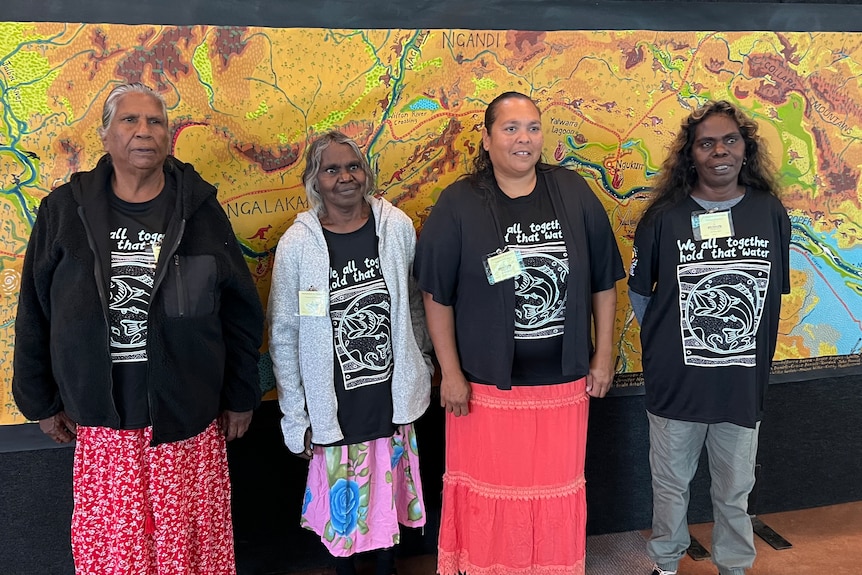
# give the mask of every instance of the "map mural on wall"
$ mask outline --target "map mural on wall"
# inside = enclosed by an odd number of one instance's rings
[[[0,423],[23,423],[10,394],[15,314],[23,257],[40,200],[76,171],[91,169],[103,151],[96,133],[103,102],[114,83],[139,80],[159,91],[168,103],[174,155],[192,164],[219,189],[219,199],[231,221],[265,303],[278,238],[307,205],[300,182],[305,147],[318,134],[336,127],[357,140],[378,175],[379,192],[406,212],[419,230],[441,190],[464,173],[479,144],[485,105],[504,90],[518,90],[531,96],[542,110],[546,161],[567,166],[585,176],[608,212],[627,265],[636,222],[650,195],[649,189],[681,120],[706,99],[729,99],[755,117],[771,148],[792,222],[792,293],[784,298],[775,369],[798,377],[805,371],[859,367],[862,350],[862,207],[859,200],[862,163],[862,34],[841,33],[701,32],[547,32],[452,30],[348,30],[0,23],[0,214]],[[617,319],[617,387],[637,389],[640,369],[638,330],[621,282]],[[262,383],[271,387],[271,373]]]

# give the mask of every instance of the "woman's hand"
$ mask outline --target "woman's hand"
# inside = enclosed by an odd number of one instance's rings
[[[603,398],[607,394],[611,387],[614,375],[614,371],[610,362],[605,362],[595,361],[595,357],[591,364],[589,373],[586,377],[586,393],[592,397]]]
[[[226,410],[220,415],[218,422],[219,426],[227,441],[231,441],[234,439],[240,438],[245,434],[248,429],[252,419],[253,411],[237,412]]]
[[[445,409],[447,413],[451,413],[457,417],[461,416],[465,416],[469,414],[469,402],[471,395],[471,387],[469,381],[468,383],[462,373],[459,369],[457,374],[448,376],[444,373],[441,383],[441,406]]]
[[[77,424],[68,417],[63,410],[48,418],[39,421],[39,426],[42,432],[58,443],[69,443],[75,438],[77,431]]]
[[[296,454],[299,457],[310,461],[313,457],[312,434],[311,428],[307,428],[304,437],[304,445],[303,452]]]
[[[614,320],[616,308],[616,288],[612,288],[592,294],[592,308],[595,338],[595,349],[590,361],[590,368],[586,383],[586,391],[591,397],[602,398],[607,394],[613,382],[615,369],[613,355]]]
[[[440,367],[442,378],[440,387],[441,397],[441,405],[448,413],[453,413],[456,417],[468,415],[469,411],[468,403],[471,396],[471,388],[462,371],[455,341],[455,332],[454,311],[452,307],[443,305],[435,301],[430,293],[423,292],[423,299],[428,329]]]

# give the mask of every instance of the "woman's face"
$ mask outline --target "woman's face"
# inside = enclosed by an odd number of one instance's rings
[[[317,176],[317,190],[320,195],[326,210],[337,209],[345,210],[355,207],[363,202],[366,189],[366,176],[360,160],[348,144],[332,143],[323,150],[321,158],[321,166]]]
[[[493,125],[482,129],[482,145],[489,154],[496,174],[511,177],[520,177],[534,170],[535,166],[540,161],[543,145],[543,137],[540,112],[532,102],[523,98],[509,98],[498,102],[496,110],[496,115]]]
[[[115,170],[128,172],[161,170],[168,153],[169,143],[169,130],[160,103],[152,96],[141,93],[131,92],[121,97],[117,102],[115,113],[110,124],[101,137],[104,149],[110,155]]]
[[[699,184],[711,189],[719,189],[725,187],[737,185],[739,174],[745,159],[745,143],[738,125],[734,119],[722,114],[714,114],[709,116],[696,126],[692,154],[692,158],[698,177]]]

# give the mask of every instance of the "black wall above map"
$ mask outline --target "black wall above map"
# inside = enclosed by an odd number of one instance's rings
[[[766,2],[759,0],[743,2],[717,2],[706,0],[663,2],[551,0],[488,0],[477,2],[466,0],[367,1],[345,0],[322,0],[315,2],[280,0],[145,0],[120,3],[116,0],[87,0],[81,3],[62,0],[4,0],[0,9],[0,21],[36,21],[141,24],[149,24],[343,28],[438,28],[549,30],[591,30],[614,29],[747,31],[752,30],[795,31],[862,31],[862,9],[859,0],[833,0],[829,2]]]

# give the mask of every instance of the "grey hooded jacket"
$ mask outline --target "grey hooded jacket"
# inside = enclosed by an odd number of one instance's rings
[[[272,358],[280,407],[283,414],[281,424],[286,446],[294,453],[303,452],[305,431],[310,427],[314,444],[331,444],[344,439],[337,418],[337,400],[333,382],[334,354],[332,323],[329,316],[300,316],[298,291],[316,290],[326,292],[325,301],[329,302],[329,253],[318,217],[311,211],[301,213],[279,241],[275,259],[268,309],[270,334],[269,349]],[[430,379],[433,369],[430,357],[431,343],[427,334],[421,294],[412,279],[411,271],[417,237],[410,218],[386,200],[374,198],[370,201],[375,221],[381,270],[392,301],[391,320],[394,371],[392,385],[393,423],[397,425],[411,423],[424,413],[430,403]]]

